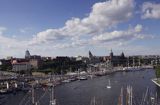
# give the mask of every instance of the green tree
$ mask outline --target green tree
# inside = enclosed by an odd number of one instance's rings
[[[157,66],[156,69],[156,77],[159,78],[160,78],[160,66]]]

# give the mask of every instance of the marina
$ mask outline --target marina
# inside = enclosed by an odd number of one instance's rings
[[[98,66],[95,71],[94,68],[91,72],[90,70],[92,70],[88,68],[88,71],[82,71],[78,69],[78,71],[76,72],[71,72],[64,75],[53,75],[37,76],[21,76],[17,74],[17,77],[14,73],[14,79],[13,76],[11,76],[6,78],[6,77],[0,79],[0,94],[4,94],[11,93],[18,91],[28,91],[32,86],[34,84],[36,88],[41,88],[45,86],[51,86],[53,83],[56,87],[56,85],[60,85],[60,84],[73,82],[77,80],[81,81],[83,80],[92,79],[96,77],[108,75],[118,72],[126,72],[141,71],[146,69],[150,69],[154,68],[152,66],[148,67],[141,67],[137,68],[133,67],[128,67],[131,69],[124,69],[120,67],[109,68],[107,67]],[[111,88],[110,84],[110,80],[108,80],[109,87],[108,85],[107,88]],[[100,64],[98,65],[102,65],[104,64]]]
[[[108,75],[94,78],[83,81],[76,81],[69,83],[60,85],[56,85],[54,93],[56,101],[59,105],[90,105],[92,99],[93,101],[95,96],[96,103],[100,103],[103,102],[103,104],[108,105],[118,105],[119,96],[120,96],[122,89],[127,90],[131,96],[131,94],[128,90],[132,90],[132,95],[133,99],[132,101],[137,104],[135,105],[141,105],[137,103],[139,103],[142,101],[144,93],[145,94],[148,88],[154,96],[156,93],[158,101],[160,97],[159,95],[160,91],[159,87],[155,85],[151,80],[155,77],[154,70],[149,69],[145,69],[147,70],[132,72],[118,72]],[[29,93],[31,96],[31,93],[19,91],[15,94],[7,94],[3,96],[6,97],[0,100],[6,103],[2,105],[10,105],[12,102],[12,105],[18,105],[24,97],[28,97],[27,101],[30,100]],[[36,96],[35,100],[40,100],[37,102],[41,104],[39,105],[49,105],[50,99],[54,99],[50,97],[51,90],[48,88],[44,89],[38,88],[35,91]],[[106,86],[107,82],[108,84],[108,80],[110,80],[111,86],[113,88],[107,89]],[[32,105],[29,102],[25,105]],[[9,101],[4,101],[6,100],[11,100]],[[44,96],[41,98],[39,97]],[[127,87],[130,86],[132,87]],[[25,104],[20,104],[23,105]]]

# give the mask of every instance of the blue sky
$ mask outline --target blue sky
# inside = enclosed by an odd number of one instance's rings
[[[160,23],[160,1],[156,0],[93,0],[88,0],[84,1],[80,0],[0,0],[0,58],[6,57],[8,56],[23,57],[26,49],[30,50],[31,54],[37,54],[45,56],[58,56],[62,55],[69,56],[76,56],[80,55],[87,56],[90,49],[94,55],[108,55],[111,48],[116,54],[120,54],[123,50],[127,55],[158,54],[158,56],[160,52],[159,47],[160,41],[159,37],[160,29],[159,31]]]

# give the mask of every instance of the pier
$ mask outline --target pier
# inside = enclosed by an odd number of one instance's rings
[[[154,78],[156,79],[152,79],[152,82],[156,84],[156,85],[160,87],[160,79],[158,78]]]

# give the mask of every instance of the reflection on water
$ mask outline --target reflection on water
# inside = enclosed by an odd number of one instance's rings
[[[120,94],[121,87],[125,88],[124,89],[128,86],[126,85],[131,85],[133,88],[133,94],[134,100],[138,101],[142,100],[143,93],[144,95],[145,93],[147,88],[152,91],[153,94],[156,94],[156,91],[159,96],[160,99],[160,88],[151,82],[151,79],[155,77],[155,75],[154,70],[143,70],[145,71],[127,72],[119,72],[109,75],[101,77],[98,77],[91,80],[91,79],[84,81],[77,81],[70,83],[61,85],[56,87],[56,97],[59,104],[60,105],[90,105],[92,99],[93,100],[95,96],[95,99],[100,103],[102,103],[106,105],[117,105],[118,98]],[[25,93],[20,92],[14,95],[6,95],[4,99],[1,99],[0,100],[3,100],[5,103],[2,105],[18,105],[18,104],[22,99],[25,95]],[[47,94],[47,95],[40,100],[41,105],[48,105],[49,103],[49,90]],[[37,97],[38,97],[42,96],[43,90],[37,90]],[[106,88],[107,84],[108,84],[108,80],[110,80],[111,89]]]

